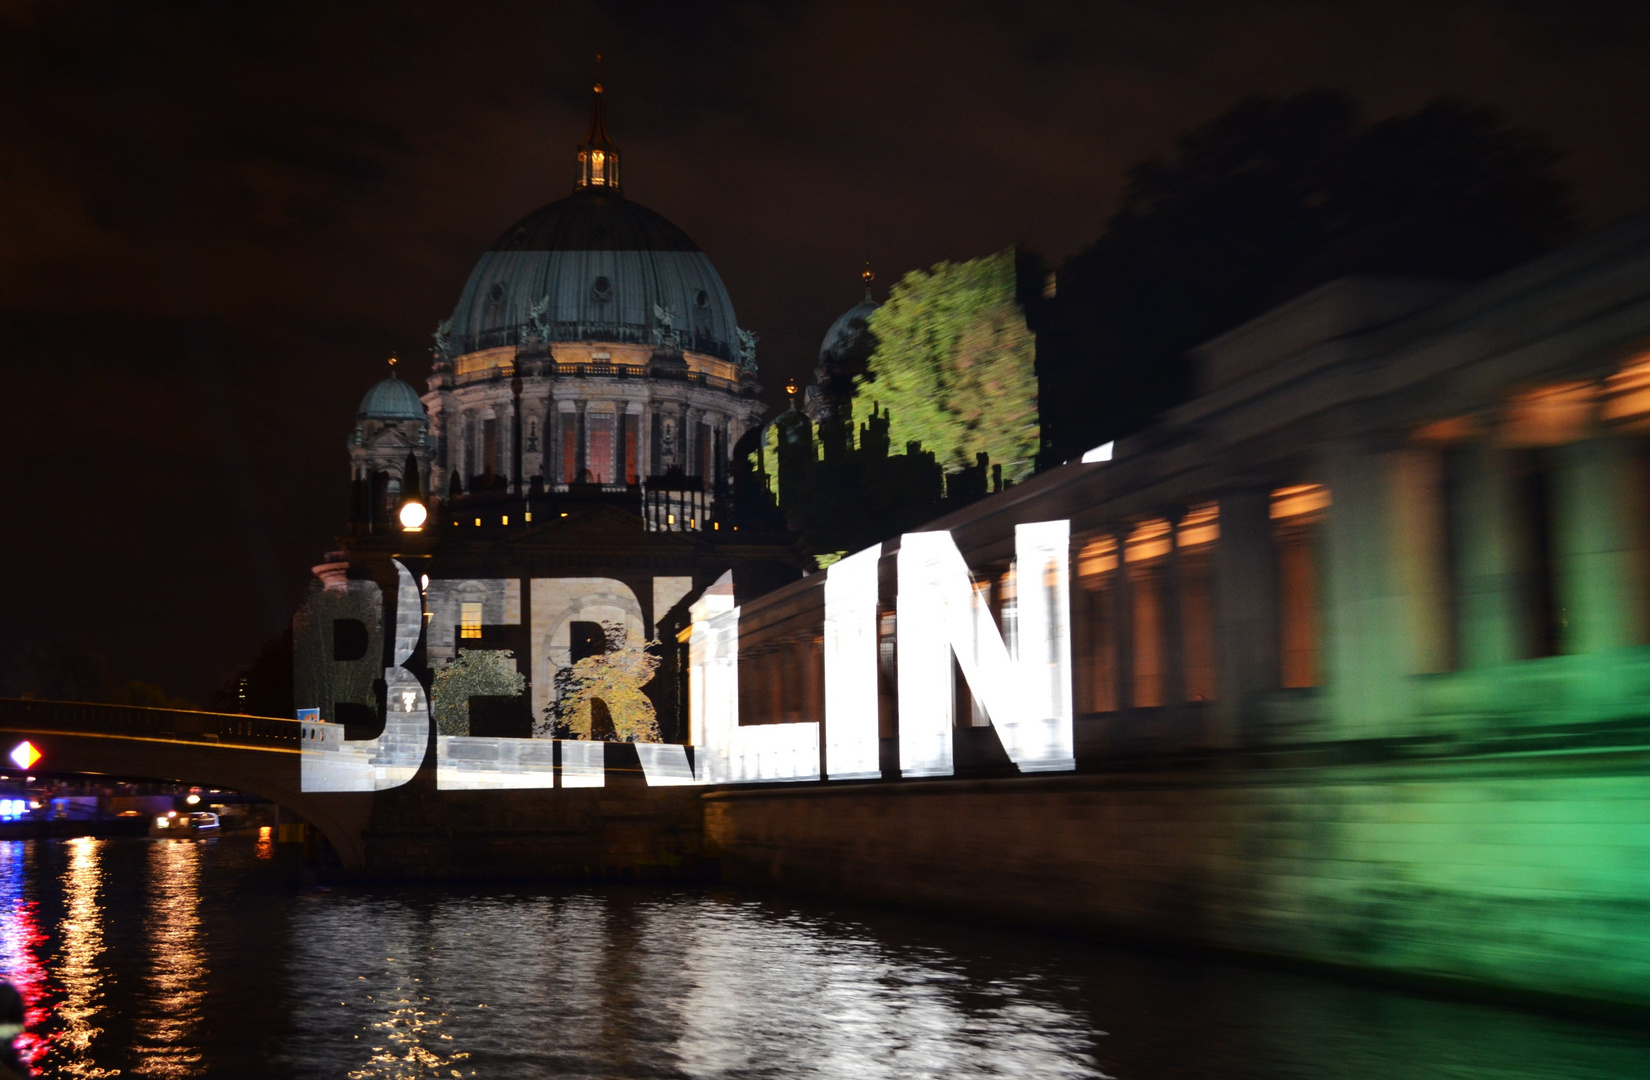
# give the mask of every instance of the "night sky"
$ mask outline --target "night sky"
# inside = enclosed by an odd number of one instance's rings
[[[1584,225],[1602,225],[1650,204],[1650,4],[1568,2],[1102,3],[524,3],[262,4],[0,0],[0,357],[4,378],[5,579],[0,589],[0,664],[30,641],[76,640],[107,656],[119,678],[141,678],[199,702],[283,624],[347,512],[346,440],[359,399],[395,351],[421,388],[434,324],[449,314],[475,258],[517,218],[571,191],[574,147],[587,125],[593,53],[605,52],[609,130],[623,152],[626,193],[681,225],[716,262],[743,325],[755,330],[770,402],[788,375],[805,375],[830,320],[859,298],[859,269],[870,258],[883,289],[908,269],[1024,243],[1057,260],[1093,241],[1116,202],[1126,169],[1247,97],[1324,86],[1349,89],[1375,118],[1410,111],[1440,93],[1491,106],[1558,148]]]

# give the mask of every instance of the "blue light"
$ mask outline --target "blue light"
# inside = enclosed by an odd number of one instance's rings
[[[0,818],[10,819],[23,816],[27,810],[26,800],[20,799],[2,799],[0,803]]]

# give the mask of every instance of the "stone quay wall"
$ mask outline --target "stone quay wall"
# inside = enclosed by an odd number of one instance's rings
[[[1215,757],[1126,770],[1059,776],[732,789],[706,793],[706,844],[729,880],[1125,937],[1192,944],[1536,997],[1566,998],[1642,1011],[1650,999],[1650,749],[1639,747],[1428,756],[1405,761],[1338,761],[1309,753]]]
[[[421,776],[406,786],[375,796],[372,818],[363,835],[364,865],[350,876],[385,881],[490,880],[616,880],[650,882],[694,880],[716,872],[703,858],[703,792],[691,787],[650,788],[639,782],[618,782],[610,775],[608,787],[564,790],[435,791],[432,777]]]

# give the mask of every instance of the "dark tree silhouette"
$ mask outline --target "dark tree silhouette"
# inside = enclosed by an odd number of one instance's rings
[[[1553,171],[1556,156],[1531,132],[1506,127],[1492,111],[1441,99],[1410,115],[1365,124],[1350,96],[1315,90],[1282,100],[1251,100],[1181,139],[1174,159],[1149,161],[1132,168],[1124,200],[1097,241],[1062,266],[1053,298],[1026,298],[1037,334],[1043,467],[1074,458],[1095,445],[1137,430],[1193,392],[1186,350],[1314,286],[1355,273],[1474,279],[1487,276],[1549,250],[1574,232],[1565,187]]]

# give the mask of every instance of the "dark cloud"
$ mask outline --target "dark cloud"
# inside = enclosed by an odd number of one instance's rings
[[[1172,150],[1176,137],[1248,97],[1325,86],[1349,90],[1374,118],[1408,112],[1440,93],[1487,106],[1543,135],[1561,152],[1583,219],[1594,225],[1642,208],[1650,182],[1646,9],[1634,3],[1397,2],[846,3],[428,3],[339,4],[0,0],[0,359],[7,382],[3,449],[14,515],[0,655],[31,638],[77,637],[108,655],[121,677],[145,677],[197,698],[275,629],[346,510],[344,442],[357,401],[393,350],[420,366],[435,322],[449,312],[476,255],[512,222],[571,187],[571,150],[586,122],[593,53],[605,52],[611,130],[625,152],[629,193],[683,226],[714,258],[744,323],[760,332],[766,383],[805,372],[825,326],[857,297],[859,267],[869,257],[888,284],[906,269],[1027,243],[1058,259],[1097,236],[1132,163]]]

